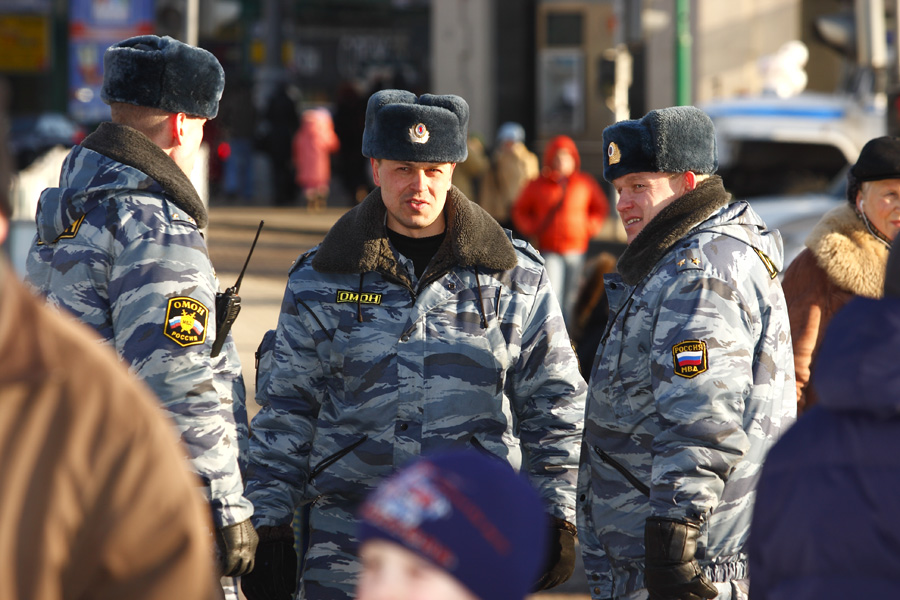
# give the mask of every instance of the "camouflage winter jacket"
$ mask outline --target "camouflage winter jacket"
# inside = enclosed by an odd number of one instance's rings
[[[394,252],[386,238],[384,206],[379,189],[338,221],[320,245],[299,258],[291,270],[275,336],[271,372],[261,374],[258,401],[263,407],[252,423],[251,459],[248,494],[256,507],[254,523],[263,526],[288,523],[294,506],[322,497],[339,497],[350,506],[363,497],[378,481],[421,453],[452,447],[474,447],[525,468],[554,516],[574,522],[575,488],[586,388],[540,257],[531,246],[509,237],[488,214],[452,187],[445,210],[448,221],[447,237],[419,282],[415,281],[411,262]]]
[[[747,577],[745,551],[756,481],[765,454],[796,414],[790,332],[784,296],[777,275],[783,257],[779,232],[770,231],[746,202],[732,202],[716,175],[660,212],[629,246],[618,263],[619,274],[606,276],[611,318],[591,374],[579,482],[579,538],[593,598],[614,598],[643,588],[644,526],[648,516],[662,516],[700,523],[701,531],[697,558],[706,575],[723,589]]]
[[[105,122],[71,152],[61,168],[60,187],[44,190],[37,209],[37,235],[27,261],[27,280],[53,304],[61,306],[92,327],[113,346],[132,371],[149,385],[173,420],[189,454],[192,467],[206,485],[217,527],[245,521],[252,513],[252,506],[242,494],[236,421],[246,428],[245,391],[235,344],[230,339],[216,359],[209,356],[215,337],[215,295],[219,287],[200,228],[207,225],[207,212],[189,179],[163,151],[135,129]]]

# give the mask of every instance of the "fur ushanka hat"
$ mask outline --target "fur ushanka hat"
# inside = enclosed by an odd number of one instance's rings
[[[391,89],[377,92],[368,99],[362,147],[362,154],[370,158],[414,162],[443,163],[458,163],[467,159],[467,127],[470,109],[464,99],[455,95],[440,95],[424,94],[419,97],[408,91]]]
[[[609,182],[633,172],[652,172],[679,173],[689,171],[700,174],[710,174],[715,172],[718,166],[715,132],[714,125],[707,114],[694,106],[679,106],[650,111],[640,120],[624,120],[607,127],[602,133],[603,145],[605,151],[603,177]]]
[[[183,113],[193,116],[211,119],[217,115],[219,102],[223,93],[225,80],[224,71],[216,57],[206,50],[185,44],[168,36],[143,35],[130,38],[114,44],[107,49],[104,55],[104,80],[100,97],[107,105],[118,102],[164,110],[171,113]]]

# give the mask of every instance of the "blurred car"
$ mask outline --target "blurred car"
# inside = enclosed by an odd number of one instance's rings
[[[25,169],[48,150],[56,146],[71,147],[78,144],[84,139],[86,132],[84,128],[64,114],[56,112],[46,112],[38,114],[11,116],[10,123],[9,141],[11,153],[15,161],[15,169],[20,171]]]
[[[823,215],[832,209],[847,202],[847,172],[851,166],[847,165],[839,173],[825,191],[813,193],[758,196],[747,199],[751,205],[770,229],[778,229],[781,233],[784,245],[784,270],[788,267],[793,259],[804,249],[806,239]]]

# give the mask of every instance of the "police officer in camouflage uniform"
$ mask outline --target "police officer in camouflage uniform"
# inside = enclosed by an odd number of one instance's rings
[[[320,245],[299,258],[291,269],[271,352],[261,358],[258,401],[262,407],[252,424],[248,495],[255,505],[254,521],[261,537],[254,574],[243,579],[242,590],[250,600],[291,598],[296,576],[290,524],[295,505],[311,504],[300,594],[308,599],[352,598],[357,574],[355,513],[361,500],[384,478],[420,454],[451,448],[475,448],[524,470],[541,495],[552,518],[551,546],[542,579],[535,587],[549,587],[567,579],[574,568],[575,488],[586,388],[539,253],[501,228],[494,219],[450,185],[455,164],[466,159],[468,106],[462,98],[384,89],[368,101],[362,154],[370,158],[377,188],[336,223]]]
[[[714,128],[708,116],[692,106],[653,110],[642,119],[619,122],[603,131],[604,175],[620,195],[617,205],[629,243],[618,263],[618,273],[605,279],[611,317],[592,370],[579,477],[578,529],[592,598],[665,599],[746,598],[748,582],[746,547],[756,480],[766,451],[796,416],[791,341],[786,305],[777,275],[783,263],[780,234],[769,230],[746,202],[732,200],[715,172],[717,165]]]
[[[149,35],[127,39],[110,47],[104,57],[103,101],[111,105],[112,122],[106,122],[71,151],[63,164],[59,187],[44,190],[37,209],[37,236],[27,261],[27,279],[55,305],[63,307],[96,329],[140,378],[149,385],[175,423],[195,471],[203,481],[210,502],[226,593],[237,599],[236,577],[251,569],[257,537],[249,521],[253,506],[244,496],[235,421],[246,427],[245,392],[237,350],[230,339],[218,357],[211,357],[211,347],[216,338],[215,300],[218,284],[201,230],[208,222],[207,212],[188,176],[198,155],[205,121],[215,117],[224,85],[224,72],[213,54],[169,38]]]

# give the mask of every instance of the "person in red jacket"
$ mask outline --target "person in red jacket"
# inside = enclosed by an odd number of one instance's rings
[[[542,173],[524,188],[512,208],[512,218],[515,228],[523,235],[534,240],[544,259],[548,277],[560,303],[566,323],[570,327],[575,298],[579,287],[586,253],[590,239],[600,230],[608,214],[608,200],[595,178],[580,170],[580,156],[574,141],[567,136],[561,135],[552,139],[544,150]]]

